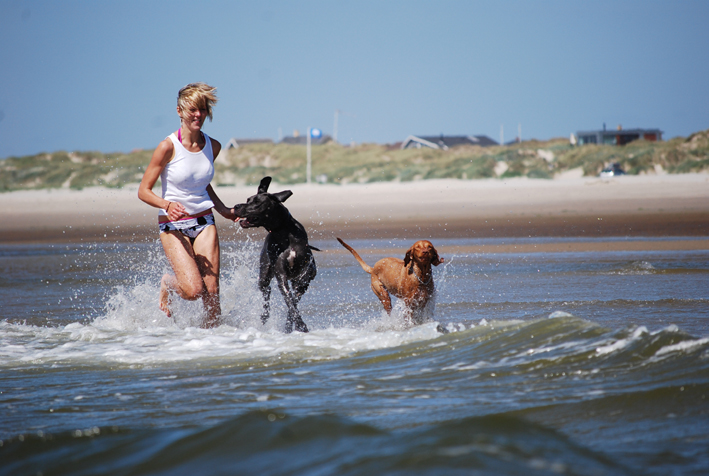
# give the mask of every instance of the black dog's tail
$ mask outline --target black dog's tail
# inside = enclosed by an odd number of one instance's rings
[[[364,261],[354,249],[348,245],[341,239],[338,237],[337,239],[343,247],[350,251],[355,258],[361,266],[366,273],[372,274],[373,268],[367,265]]]

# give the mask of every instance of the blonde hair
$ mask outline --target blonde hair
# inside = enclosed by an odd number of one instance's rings
[[[206,108],[209,119],[212,120],[212,107],[217,103],[218,99],[215,93],[216,92],[216,88],[201,82],[191,83],[178,90],[177,106],[181,110],[185,110],[191,106],[199,108]]]

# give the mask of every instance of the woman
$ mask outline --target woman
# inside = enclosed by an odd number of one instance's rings
[[[171,317],[170,303],[173,292],[185,300],[202,299],[206,317],[201,326],[207,328],[218,325],[221,312],[219,296],[220,256],[219,240],[214,221],[213,208],[227,219],[235,220],[233,209],[227,208],[215,193],[210,183],[214,174],[213,162],[221,150],[221,144],[201,131],[206,118],[212,119],[212,107],[217,103],[216,88],[202,83],[192,83],[182,88],[178,93],[177,112],[181,120],[180,128],[160,143],[154,152],[140,185],[138,195],[141,200],[159,209],[158,216],[161,242],[174,273],[162,276],[159,298],[159,308]],[[162,184],[162,194],[158,197],[152,189],[159,177]]]

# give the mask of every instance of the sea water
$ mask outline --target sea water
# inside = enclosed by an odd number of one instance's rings
[[[708,474],[709,466],[709,251],[686,251],[445,254],[446,262],[433,270],[437,297],[429,310],[431,321],[415,328],[402,325],[400,302],[388,317],[369,287],[369,277],[335,240],[318,242],[318,275],[298,307],[312,332],[283,334],[286,307],[274,288],[272,317],[265,326],[260,322],[261,298],[256,282],[260,243],[248,240],[222,244],[222,327],[206,330],[198,327],[203,317],[201,303],[176,301],[172,320],[156,307],[160,276],[169,269],[159,243],[0,245],[0,474],[353,474]],[[411,243],[401,241],[350,240],[370,265],[383,256],[401,256]],[[433,240],[438,247],[480,244],[480,240]]]

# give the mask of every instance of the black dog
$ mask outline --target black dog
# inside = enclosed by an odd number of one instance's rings
[[[234,210],[243,228],[264,227],[268,232],[260,258],[260,269],[259,286],[264,298],[264,307],[261,319],[264,324],[269,319],[270,306],[271,282],[274,276],[288,308],[288,313],[285,331],[291,333],[294,326],[297,331],[308,332],[308,328],[302,319],[296,305],[308,288],[311,281],[315,278],[317,271],[315,261],[311,250],[320,250],[309,245],[307,234],[302,224],[293,218],[288,210],[283,204],[293,193],[288,190],[272,194],[267,192],[272,178],[267,176],[261,180],[257,194],[248,198],[246,203],[235,205]],[[292,285],[292,291],[289,286],[289,281]]]

